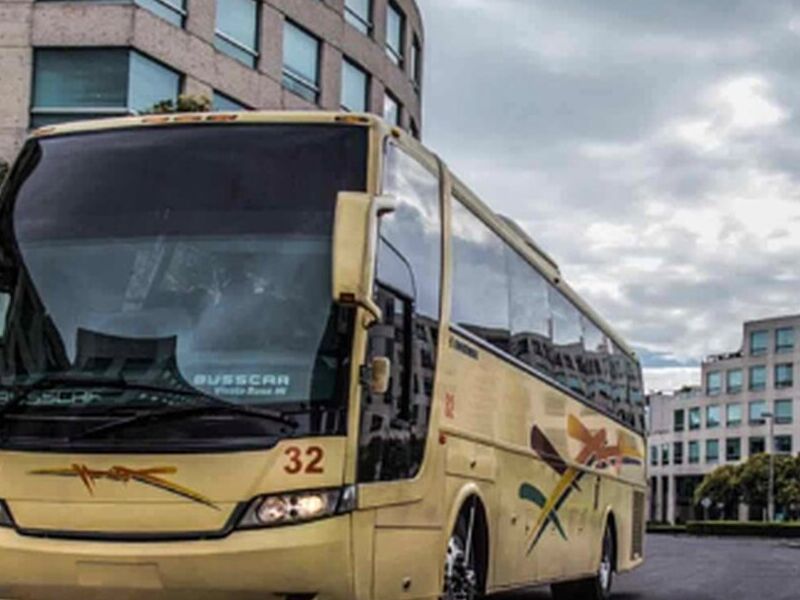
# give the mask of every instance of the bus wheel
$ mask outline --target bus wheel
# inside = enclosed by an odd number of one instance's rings
[[[476,550],[475,535],[475,507],[473,502],[471,507],[460,515],[455,528],[449,540],[446,552],[444,570],[443,600],[476,600],[483,597],[482,586],[483,577],[479,570],[479,562]]]
[[[614,538],[610,526],[607,526],[603,538],[602,555],[597,574],[591,578],[577,581],[554,584],[551,588],[554,600],[608,600],[611,596],[611,591],[613,582],[615,547]]]

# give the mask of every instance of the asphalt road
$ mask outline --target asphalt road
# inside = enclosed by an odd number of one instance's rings
[[[646,546],[647,560],[646,565],[634,572],[616,578],[614,600],[800,600],[800,545],[795,541],[765,540],[745,538],[731,539],[657,535],[648,537]],[[551,594],[545,589],[519,594],[498,596],[496,600],[548,600]]]

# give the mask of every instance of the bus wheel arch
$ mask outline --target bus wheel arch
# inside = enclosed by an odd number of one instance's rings
[[[609,507],[604,522],[604,526],[602,530],[602,535],[605,535],[605,531],[609,530],[611,534],[613,542],[613,569],[615,573],[619,573],[619,544],[618,542],[619,538],[617,526],[617,521],[613,511]]]
[[[448,522],[449,526],[446,533],[445,560],[443,579],[446,589],[448,574],[448,563],[453,550],[451,546],[454,539],[468,537],[467,531],[471,524],[471,541],[470,552],[474,561],[477,583],[478,594],[474,597],[482,597],[485,593],[488,585],[490,540],[489,521],[485,502],[479,490],[473,486],[467,486],[459,496]]]

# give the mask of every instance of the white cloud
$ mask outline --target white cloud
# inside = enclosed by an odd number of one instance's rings
[[[699,385],[701,376],[699,368],[693,367],[665,367],[661,368],[647,368],[643,369],[643,374],[646,392],[649,393],[659,391],[670,391],[678,389],[685,385]]]
[[[742,320],[797,311],[797,291],[800,287],[796,258],[800,252],[800,119],[793,107],[800,92],[800,38],[795,5],[784,0],[740,0],[735,10],[726,10],[724,2],[630,3],[528,0],[421,0],[427,21],[428,60],[425,93],[425,140],[492,208],[515,218],[560,264],[567,280],[635,346],[698,362],[704,355],[739,348]]]

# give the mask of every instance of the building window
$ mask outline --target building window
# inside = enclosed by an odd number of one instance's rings
[[[670,465],[670,452],[669,454],[670,447],[668,443],[664,443],[661,447],[661,465]]]
[[[792,352],[794,348],[794,329],[790,327],[776,329],[775,334],[775,346],[776,352]]]
[[[726,389],[728,394],[733,394],[741,392],[743,385],[743,373],[742,369],[733,369],[727,371]]]
[[[317,103],[319,96],[319,65],[320,43],[318,39],[289,21],[286,21],[284,31],[284,51],[283,86],[312,103]]]
[[[750,437],[749,440],[749,456],[753,456],[764,453],[766,449],[764,437]]]
[[[136,0],[137,4],[145,8],[176,26],[183,27],[186,14],[186,0]]]
[[[168,100],[175,101],[180,91],[181,75],[135,51],[123,49],[82,49],[41,49],[35,51],[33,102],[31,120],[32,127],[38,127],[66,121],[133,114],[147,110],[157,103]]]
[[[348,23],[365,35],[369,35],[373,27],[372,18],[372,0],[345,0],[345,18]]]
[[[673,462],[675,465],[679,465],[683,464],[683,442],[673,442]]]
[[[421,86],[422,82],[422,47],[418,37],[414,35],[411,48],[410,65],[410,74],[415,87],[418,91]]]
[[[349,60],[344,58],[342,65],[342,89],[341,108],[348,111],[355,112],[368,112],[369,81],[369,75],[362,69]]]
[[[701,428],[701,409],[698,407],[689,409],[689,430],[697,430]]]
[[[213,92],[213,110],[221,112],[233,112],[250,110],[247,106],[228,96],[217,91]]]
[[[706,427],[710,429],[715,428],[719,426],[721,421],[721,411],[719,405],[710,405],[706,407]]]
[[[650,462],[651,466],[658,466],[659,461],[658,446],[650,446]]]
[[[766,401],[760,400],[749,402],[749,424],[756,425],[764,424],[765,420],[763,414],[766,410]]]
[[[780,454],[792,454],[792,435],[779,435],[774,437],[774,452]]]
[[[701,410],[699,407],[689,409],[689,430],[697,430],[702,427],[702,423]]]
[[[391,60],[397,65],[402,67],[405,56],[405,15],[401,9],[392,2],[389,2],[387,10],[386,37],[386,51]]]
[[[774,410],[776,424],[791,424],[793,421],[793,399],[780,399],[775,401]]]
[[[764,390],[766,386],[766,367],[762,365],[749,367],[749,389],[755,391]]]
[[[728,438],[726,441],[726,461],[735,462],[741,459],[741,438]]]
[[[401,126],[401,120],[402,108],[400,102],[388,92],[386,92],[384,100],[384,118],[390,125],[397,126]]]
[[[250,67],[255,67],[258,57],[258,3],[254,0],[217,0],[215,42],[215,48]]]
[[[761,355],[766,353],[768,348],[768,331],[764,330],[759,330],[750,332],[750,351],[751,355]]]
[[[684,409],[674,410],[674,431],[679,432],[684,431],[685,425],[685,413]]]
[[[715,439],[706,440],[706,463],[714,463],[719,461],[719,441]]]
[[[688,444],[688,448],[689,452],[688,461],[691,464],[696,464],[700,462],[700,449],[698,441],[690,441]]]
[[[741,425],[742,419],[742,409],[741,404],[737,403],[731,403],[726,406],[726,422],[728,427],[737,427]]]
[[[785,388],[793,386],[793,363],[784,363],[775,365],[775,388]]]
[[[707,373],[706,378],[706,387],[707,395],[712,396],[720,394],[722,385],[721,372],[717,371]]]

